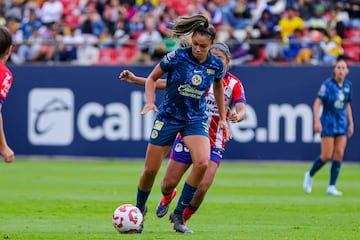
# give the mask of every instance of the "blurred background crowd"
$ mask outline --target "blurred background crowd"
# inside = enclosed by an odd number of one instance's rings
[[[13,35],[14,47],[9,63],[16,64],[42,63],[55,64],[154,64],[167,53],[179,47],[179,42],[171,37],[171,29],[174,21],[180,16],[190,16],[196,14],[202,14],[208,17],[217,30],[217,41],[222,41],[228,44],[232,53],[232,65],[253,64],[301,64],[322,65],[333,64],[338,57],[342,56],[351,64],[358,64],[360,60],[360,0],[208,0],[51,0],[0,0],[0,24],[7,26]]]

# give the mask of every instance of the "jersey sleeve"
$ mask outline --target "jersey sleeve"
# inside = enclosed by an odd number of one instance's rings
[[[326,82],[321,85],[317,95],[322,101],[325,101],[327,98],[327,86]]]
[[[233,97],[232,102],[235,104],[239,102],[246,102],[245,91],[243,86],[240,80],[237,80],[237,82],[234,87],[233,90]]]
[[[165,72],[169,72],[173,67],[174,66],[179,62],[179,55],[180,55],[178,50],[176,50],[168,53],[164,56],[160,62],[160,66],[163,71]]]
[[[220,60],[218,61],[219,65],[219,69],[220,70],[216,71],[215,75],[216,73],[214,81],[221,81],[223,77],[225,72],[224,73],[225,69],[224,71],[224,65],[222,61]]]
[[[4,70],[6,71],[0,71],[0,103],[4,103],[4,101],[5,101],[12,84],[12,75],[10,71],[8,70]]]

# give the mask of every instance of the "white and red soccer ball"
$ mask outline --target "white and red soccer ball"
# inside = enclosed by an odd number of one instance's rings
[[[143,222],[143,216],[140,210],[136,207],[131,204],[124,204],[115,209],[115,210],[113,214],[112,221],[114,228],[120,233],[132,233],[136,232],[140,229]]]

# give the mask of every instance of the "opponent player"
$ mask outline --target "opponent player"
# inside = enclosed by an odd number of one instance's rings
[[[7,28],[1,26],[0,29],[0,153],[6,163],[11,163],[14,159],[14,153],[12,149],[8,146],[5,135],[3,125],[3,120],[1,111],[3,103],[5,102],[7,96],[12,84],[13,79],[12,74],[5,64],[10,56],[12,49],[12,38]]]
[[[210,87],[207,97],[207,107],[208,121],[211,149],[210,161],[204,177],[198,188],[194,197],[188,206],[184,209],[184,222],[186,222],[196,211],[202,203],[207,192],[213,182],[216,172],[221,161],[225,146],[224,132],[219,127],[217,123],[219,118],[213,92]],[[162,188],[163,196],[159,203],[157,210],[157,217],[164,217],[168,211],[170,204],[176,193],[176,187],[183,175],[192,163],[191,157],[188,149],[185,145],[180,136],[178,136],[172,147],[170,155],[170,160],[167,167],[165,175],[162,181]],[[230,109],[234,104],[236,112],[231,112],[228,117],[231,122],[241,122],[245,117],[245,104],[246,100],[243,86],[240,80],[230,73],[226,71],[223,80],[225,104]],[[226,44],[220,43],[215,43],[211,48],[211,52],[223,60],[225,69],[228,69],[231,55],[229,49]],[[143,86],[145,83],[145,78],[138,77],[128,70],[123,70],[118,77],[123,80]],[[158,80],[156,87],[163,90],[166,86],[166,80]]]
[[[321,86],[313,106],[314,122],[314,131],[321,133],[321,155],[317,158],[315,160],[310,170],[305,173],[303,186],[305,193],[311,193],[312,189],[313,178],[316,172],[320,170],[328,161],[332,160],[332,164],[330,172],[330,180],[329,185],[326,191],[327,195],[341,196],[342,192],[336,189],[335,185],[340,171],[344,153],[347,142],[347,138],[352,136],[354,132],[354,128],[351,104],[352,94],[352,84],[346,77],[349,72],[346,62],[343,60],[338,60],[335,65],[332,77],[325,80]],[[321,104],[323,107],[323,111],[320,118],[319,115]]]
[[[216,36],[215,30],[206,17],[199,15],[188,17],[182,17],[179,21],[175,22],[173,32],[174,37],[192,35],[192,44],[190,48],[179,49],[166,55],[155,67],[146,80],[145,87],[146,102],[141,114],[145,114],[152,110],[157,112],[150,138],[145,159],[145,166],[139,180],[136,206],[146,215],[146,203],[151,191],[154,181],[162,162],[174,141],[178,132],[182,134],[184,142],[189,149],[193,162],[193,167],[184,185],[185,193],[182,202],[189,204],[195,193],[205,173],[210,155],[210,145],[208,134],[205,96],[212,83],[219,113],[219,125],[224,128],[228,136],[229,131],[226,120],[226,112],[224,102],[223,87],[221,81],[224,71],[224,67],[222,61],[209,52]],[[156,81],[167,71],[167,86],[163,101],[158,110],[154,102],[154,94],[156,86]],[[183,221],[183,213],[177,213],[173,215],[174,228],[180,232],[189,232]]]

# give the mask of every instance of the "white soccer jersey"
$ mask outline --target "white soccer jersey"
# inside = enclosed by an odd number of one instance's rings
[[[212,86],[211,86],[207,94],[206,99],[206,110],[208,117],[208,121],[210,142],[211,146],[224,149],[225,145],[225,131],[221,130],[218,124],[219,120],[219,114]],[[245,94],[243,86],[240,80],[235,76],[228,71],[223,79],[224,93],[225,105],[226,109],[230,108],[235,104],[239,102],[246,102]]]

